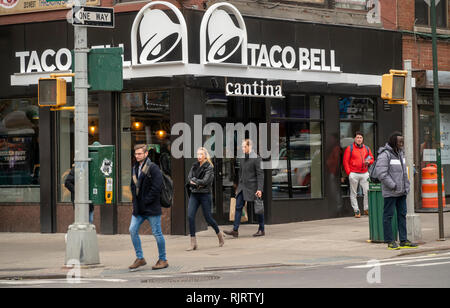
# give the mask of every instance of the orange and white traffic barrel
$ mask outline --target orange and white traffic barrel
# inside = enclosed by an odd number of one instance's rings
[[[438,197],[437,164],[429,164],[424,168],[422,170],[422,208],[438,208]],[[443,201],[443,205],[445,208],[446,200],[445,202],[444,176],[442,171],[442,183]]]

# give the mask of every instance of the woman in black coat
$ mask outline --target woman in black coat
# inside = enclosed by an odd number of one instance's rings
[[[203,214],[208,224],[212,226],[216,233],[219,241],[219,247],[224,246],[224,240],[222,232],[220,231],[217,223],[213,218],[211,213],[212,203],[212,197],[211,193],[214,176],[214,168],[208,152],[205,148],[202,147],[197,150],[197,157],[198,161],[194,163],[189,173],[187,187],[190,193],[188,209],[188,214],[191,242],[191,246],[187,251],[196,250],[197,248],[197,243],[195,233],[196,230],[195,225],[195,216],[200,205],[201,205]]]

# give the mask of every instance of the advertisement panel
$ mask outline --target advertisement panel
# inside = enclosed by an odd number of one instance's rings
[[[45,11],[66,9],[71,8],[74,2],[73,0],[50,1],[48,0],[0,0],[0,16],[5,15],[28,13],[40,11]],[[100,5],[100,0],[87,0],[85,4],[89,6]]]

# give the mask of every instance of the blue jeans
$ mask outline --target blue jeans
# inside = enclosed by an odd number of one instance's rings
[[[92,212],[89,212],[89,220],[90,224],[93,224],[94,218],[94,211],[90,211]]]
[[[236,206],[235,215],[234,226],[233,231],[238,231],[240,224],[242,213],[245,203],[242,192],[240,192],[236,198]],[[259,224],[259,229],[257,230],[264,231],[264,214],[255,215],[257,216]]]
[[[407,240],[407,235],[406,216],[407,212],[406,195],[399,197],[390,197],[384,198],[383,226],[384,236],[385,242],[389,243],[394,241],[392,231],[392,220],[394,213],[395,208],[397,212],[397,221],[398,225],[399,237],[400,241],[402,242]]]
[[[208,224],[215,230],[216,234],[220,232],[217,222],[213,218],[211,212],[212,202],[211,193],[191,193],[189,200],[188,209],[188,214],[190,234],[191,237],[194,237],[196,229],[195,224],[195,217],[198,209],[201,204],[203,215]]]
[[[154,237],[155,237],[159,253],[159,259],[163,261],[167,261],[166,257],[165,244],[165,240],[162,233],[161,226],[161,216],[134,216],[133,214],[130,225],[129,230],[134,248],[136,253],[136,257],[139,259],[143,259],[143,253],[140,239],[139,235],[139,231],[140,227],[145,220],[149,221]]]

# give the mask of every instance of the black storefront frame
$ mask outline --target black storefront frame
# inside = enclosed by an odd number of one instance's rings
[[[338,59],[348,64],[341,66],[344,71],[359,74],[371,74],[378,75],[390,68],[401,69],[401,34],[391,31],[376,29],[364,29],[346,26],[338,26],[286,21],[277,21],[265,18],[245,17],[248,29],[255,32],[252,43],[267,43],[284,44],[280,37],[286,42],[294,41],[289,37],[283,39],[284,35],[290,36],[292,31],[297,31],[301,47],[314,48],[329,48],[323,45],[322,37],[329,43],[333,41],[341,51],[337,50]],[[1,93],[4,98],[36,96],[37,86],[21,87],[9,87],[9,77],[18,71],[18,60],[13,51],[36,50],[63,47],[71,48],[73,44],[73,29],[63,21],[2,26],[2,39],[14,42],[10,50],[0,51],[5,64],[4,74],[0,76],[3,85]],[[209,84],[203,84],[200,88],[198,78],[191,76],[180,76],[171,78],[161,77],[124,80],[124,91],[141,91],[145,89],[169,85],[171,97],[176,104],[171,104],[171,124],[184,120],[196,112],[201,112],[199,106],[195,104],[195,98],[204,95],[204,89],[212,87],[207,76]],[[41,110],[40,125],[41,196],[40,215],[42,232],[56,232],[56,192],[51,189],[57,186],[51,182],[56,172],[52,148],[55,143],[55,122],[50,112]],[[322,182],[324,198],[315,200],[296,199],[271,201],[271,205],[266,207],[267,223],[279,223],[333,217],[337,216],[329,207],[329,179],[325,175]],[[289,88],[296,88],[300,84],[304,93],[319,93],[324,96],[324,115],[322,128],[323,140],[327,145],[330,133],[339,131],[339,123],[337,117],[331,115],[334,107],[328,105],[340,95],[379,95],[379,87],[361,87],[351,84],[328,84],[313,82],[293,82],[284,82],[284,87],[289,93]],[[90,42],[94,44],[108,44],[112,41],[126,43],[125,58],[129,60],[129,47],[127,43],[129,36],[128,26],[137,12],[117,13],[118,20],[125,26],[109,32],[105,36],[105,30],[91,29],[89,33]],[[198,24],[203,12],[188,9],[183,11],[189,26],[189,63],[199,63]],[[175,204],[172,209],[171,228],[173,234],[186,234],[187,229],[186,200],[175,195]],[[392,129],[401,130],[401,125],[395,124],[401,117],[401,107],[393,106],[391,115],[382,110],[378,110],[378,120],[386,119],[386,125],[378,125],[376,130],[380,139],[385,140]],[[100,141],[104,143],[114,142],[118,146],[117,126],[118,116],[116,109],[116,114],[104,115],[108,119],[114,118],[115,129],[109,131],[106,125]],[[183,177],[176,177],[175,188],[184,189],[184,176],[191,163],[187,160],[173,160],[173,167],[184,171]],[[274,28],[273,23],[281,23],[286,31],[277,31],[280,36],[276,39],[264,36]],[[109,103],[113,107],[118,109],[117,93],[110,93],[111,99]],[[372,40],[379,45],[386,45],[381,52],[371,44],[362,44]],[[51,33],[43,41],[34,33]],[[266,187],[272,187],[266,172],[265,183]],[[309,33],[313,30],[316,35],[302,37],[301,33]],[[272,200],[269,189],[266,198]],[[355,43],[362,46],[358,49],[354,49]],[[322,165],[326,153],[322,153]],[[51,35],[54,28],[57,33]],[[303,204],[298,208],[298,201]],[[44,171],[49,173],[44,177]],[[366,61],[373,57],[373,61]]]

